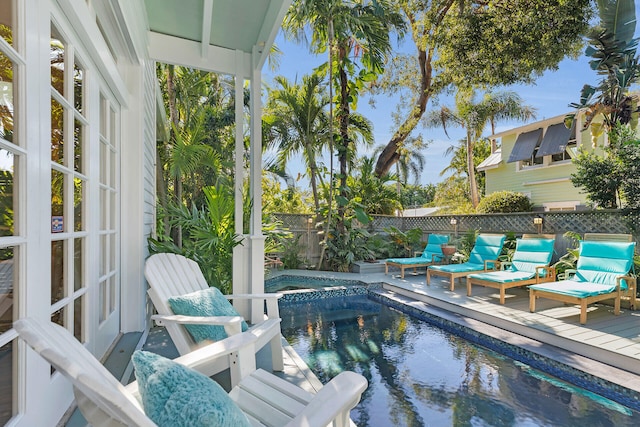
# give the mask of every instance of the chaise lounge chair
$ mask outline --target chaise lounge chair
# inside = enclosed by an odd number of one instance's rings
[[[627,275],[633,267],[633,261],[635,242],[581,241],[579,249],[579,254],[576,271],[570,271],[570,278],[559,281],[530,286],[530,311],[535,312],[536,297],[547,298],[567,303],[580,305],[580,323],[585,324],[587,320],[587,305],[593,303],[609,299],[614,299],[614,314],[619,315],[620,309],[621,295],[629,294],[631,307],[635,309],[636,297],[636,279]]]
[[[137,427],[215,425],[225,425],[325,427],[329,424],[340,427],[349,426],[349,410],[356,406],[368,384],[365,378],[353,372],[343,372],[334,378],[314,395],[272,374],[260,369],[256,370],[252,358],[257,338],[251,333],[239,334],[172,361],[147,352],[135,352],[133,358],[137,380],[125,386],[118,382],[92,354],[64,328],[51,322],[26,317],[13,323],[20,337],[24,341],[71,382],[79,409],[89,423],[95,427],[133,426]],[[204,359],[222,358],[235,360],[234,368],[242,372],[241,378],[228,395],[215,381],[197,372]]]
[[[148,293],[158,314],[151,317],[160,325],[165,326],[180,355],[185,355],[197,348],[247,329],[258,337],[256,352],[269,343],[271,349],[272,367],[274,371],[283,371],[282,347],[279,310],[277,300],[283,295],[278,293],[243,295],[222,295],[217,289],[209,287],[197,263],[181,255],[170,253],[160,253],[148,257],[145,266],[145,276],[150,287]],[[267,316],[254,324],[249,328],[227,299],[259,299],[266,303]],[[211,369],[220,369],[215,366]]]
[[[555,239],[531,238],[517,239],[516,249],[511,262],[500,263],[500,271],[471,274],[467,276],[467,295],[472,296],[472,284],[480,285],[500,289],[500,304],[505,304],[505,293],[506,289],[555,280],[555,269],[549,265],[552,257]]]
[[[385,274],[387,274],[389,266],[399,267],[401,271],[401,278],[404,278],[404,272],[405,268],[413,268],[415,273],[418,267],[423,267],[442,262],[444,258],[441,246],[443,244],[447,244],[449,240],[449,235],[430,234],[428,237],[427,244],[424,250],[420,256],[405,258],[390,258],[385,261]]]
[[[480,234],[477,238],[474,246],[467,262],[459,264],[435,265],[429,266],[427,270],[427,284],[430,285],[431,276],[435,275],[448,277],[450,281],[450,290],[454,291],[455,278],[465,277],[470,274],[489,271],[489,265],[494,270],[505,240],[507,236],[496,234]]]

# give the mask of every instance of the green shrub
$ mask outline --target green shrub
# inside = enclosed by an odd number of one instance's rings
[[[509,191],[502,191],[498,192],[495,192],[483,198],[480,202],[477,208],[477,213],[499,213],[522,212],[527,212],[531,211],[532,205],[528,197],[521,193]]]

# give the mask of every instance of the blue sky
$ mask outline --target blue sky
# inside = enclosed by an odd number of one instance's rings
[[[560,63],[558,71],[548,71],[532,85],[516,85],[503,88],[517,92],[527,105],[534,107],[537,111],[537,121],[571,112],[570,103],[579,101],[580,91],[585,83],[594,84],[599,80],[597,74],[590,69],[587,58],[582,56],[576,60],[566,59]],[[449,137],[439,128],[424,128],[420,126],[413,132],[422,134],[424,141],[433,141],[423,152],[426,159],[426,166],[419,182],[423,184],[431,183],[436,184],[444,179],[439,173],[449,164],[449,158],[445,157],[445,152],[449,146],[456,144],[464,135],[463,130],[454,128],[448,129]],[[286,41],[280,33],[276,40],[277,47],[283,52],[279,69],[271,72],[266,65],[263,71],[263,79],[266,84],[271,84],[275,75],[283,75],[291,81],[301,81],[302,76],[310,73],[316,67],[326,61],[326,57],[309,55],[307,47]],[[393,133],[393,124],[392,115],[401,100],[396,97],[376,96],[374,108],[369,105],[369,95],[365,95],[358,103],[357,111],[372,121],[374,126],[375,146],[386,144]],[[304,174],[304,167],[299,159],[294,159],[288,168],[289,174],[294,177]],[[511,121],[498,124],[496,131],[500,132],[526,123]],[[306,189],[309,183],[303,178],[298,181],[299,189]],[[453,101],[441,98],[440,104],[453,107]],[[426,110],[434,109],[434,104],[430,100]],[[365,149],[359,148],[359,155],[369,154]],[[640,16],[637,4],[636,15]],[[324,162],[328,165],[328,156]],[[487,127],[486,134],[491,131]]]

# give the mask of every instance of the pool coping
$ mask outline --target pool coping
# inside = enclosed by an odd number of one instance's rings
[[[394,292],[384,288],[384,282],[368,284],[354,279],[360,285],[330,287],[321,289],[283,291],[282,302],[304,302],[318,298],[319,294],[323,298],[342,297],[352,295],[366,295],[407,314],[411,315],[479,345],[504,355],[591,392],[616,402],[634,410],[640,411],[640,376],[577,354],[567,350],[514,333],[475,319],[470,318]],[[632,381],[626,381],[630,386],[619,384],[621,378]]]

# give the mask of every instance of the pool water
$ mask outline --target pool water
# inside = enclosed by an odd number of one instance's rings
[[[328,287],[343,286],[350,286],[361,283],[360,282],[349,280],[340,280],[332,279],[307,277],[289,276],[279,276],[265,281],[265,292],[276,292],[292,290],[311,289],[320,289]]]
[[[353,370],[367,378],[369,385],[357,407],[351,413],[352,420],[360,427],[420,426],[636,426],[640,413],[555,378],[405,314],[363,296],[351,296],[281,304],[282,332],[288,341],[324,384],[343,370]]]

